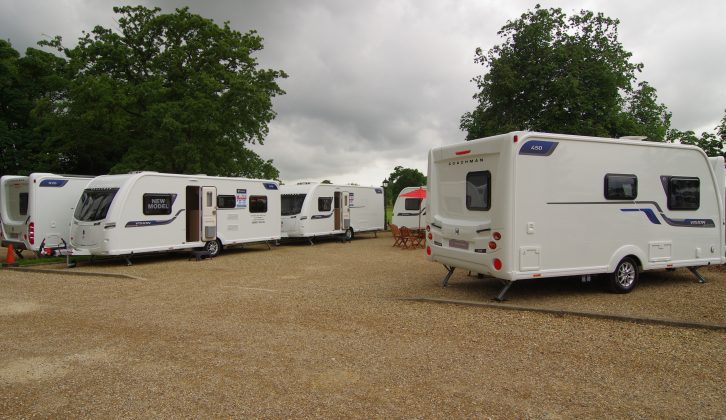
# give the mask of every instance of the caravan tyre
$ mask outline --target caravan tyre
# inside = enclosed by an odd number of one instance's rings
[[[214,240],[205,243],[204,248],[209,254],[212,257],[216,257],[221,251],[222,247],[221,243],[218,238]]]
[[[619,262],[614,272],[609,275],[609,284],[610,290],[614,293],[628,293],[636,286],[639,276],[638,265],[632,258],[626,257]]]
[[[347,241],[351,241],[354,237],[354,232],[352,228],[348,228],[345,233],[345,240]]]

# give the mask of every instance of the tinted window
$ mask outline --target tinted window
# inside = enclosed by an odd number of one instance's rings
[[[604,182],[604,190],[605,198],[611,200],[631,200],[637,198],[637,178],[635,175],[623,174],[606,174]]]
[[[235,208],[236,206],[236,200],[234,195],[218,195],[217,198],[217,207],[220,209],[226,209]]]
[[[24,216],[27,215],[28,211],[29,195],[27,192],[22,192],[24,193],[19,193],[19,214]]]
[[[143,194],[143,215],[167,215],[171,214],[173,202],[174,202],[175,194]]]
[[[421,203],[422,199],[418,198],[406,198],[405,200],[404,207],[405,205],[405,210],[410,211],[420,210],[421,206]]]
[[[682,177],[670,177],[668,180],[668,206],[669,210],[695,210],[699,208],[700,204],[700,181],[698,178]]]
[[[491,205],[490,201],[491,195],[491,173],[488,171],[468,172],[466,179],[466,206],[468,210],[485,211],[490,209]]]
[[[249,209],[250,213],[267,213],[267,196],[249,196]]]
[[[318,211],[323,212],[331,211],[332,207],[332,201],[333,201],[332,197],[321,197],[319,198],[318,199]]]
[[[96,221],[105,219],[110,206],[119,188],[112,189],[86,189],[83,193],[76,207],[74,218],[79,221]]]
[[[295,215],[300,214],[306,195],[307,194],[283,194],[281,197],[281,215],[286,216]]]

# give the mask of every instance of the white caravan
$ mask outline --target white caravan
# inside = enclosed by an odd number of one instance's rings
[[[709,158],[698,147],[652,142],[527,132],[515,132],[432,149],[429,153],[428,166],[429,211],[427,217],[427,259],[444,264],[449,272],[443,280],[444,287],[456,267],[503,279],[505,284],[497,299],[501,299],[515,280],[561,276],[583,276],[584,280],[597,273],[610,273],[609,284],[613,292],[625,293],[635,287],[640,270],[688,268],[704,281],[695,270],[699,266],[725,263],[724,228],[724,158]]]
[[[7,175],[0,178],[0,218],[2,226],[2,244],[12,244],[15,249],[26,249],[42,254],[68,248],[70,225],[75,206],[84,189],[92,178],[88,177],[61,175],[46,173],[33,173],[28,176]]]
[[[311,240],[315,237],[345,234],[346,241],[352,239],[355,233],[366,232],[376,232],[384,229],[384,201],[382,188],[347,185],[341,185],[303,182],[296,185],[281,185],[282,203],[282,238],[307,238]]]
[[[422,229],[426,224],[426,207],[427,203],[426,196],[426,187],[405,187],[399,194],[394,204],[391,223],[399,227],[405,226],[411,229]]]
[[[71,246],[94,255],[120,255],[127,256],[140,253],[200,248],[204,247],[213,257],[226,245],[280,240],[280,195],[277,182],[268,180],[145,172],[99,176],[90,182],[80,199],[73,218],[71,233]]]

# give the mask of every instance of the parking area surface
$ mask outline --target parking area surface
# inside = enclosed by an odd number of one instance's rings
[[[410,417],[488,416],[493,417],[721,417],[726,411],[726,332],[470,306],[403,300],[418,297],[487,302],[499,292],[499,282],[456,272],[445,290],[440,285],[444,267],[426,261],[422,251],[392,249],[390,234],[380,234],[378,238],[362,237],[350,243],[289,244],[268,250],[266,246],[231,249],[211,260],[189,261],[185,254],[135,259],[131,268],[119,260],[59,269],[80,274],[37,273],[6,269],[0,271],[0,414],[11,416],[101,416]],[[716,267],[702,270],[709,283],[699,284],[687,270],[647,272],[634,292],[626,295],[606,294],[600,280],[582,284],[579,279],[545,279],[516,283],[506,296],[510,305],[726,324],[726,272]],[[134,278],[82,276],[81,272],[125,274]]]

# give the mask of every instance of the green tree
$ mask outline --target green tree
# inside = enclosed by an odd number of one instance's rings
[[[37,49],[28,48],[23,58],[6,40],[0,40],[0,151],[0,174],[27,174],[34,171],[50,170],[54,165],[42,161],[42,146],[46,133],[36,129],[38,122],[33,111],[38,102],[51,99],[67,82],[63,77],[63,67],[65,63],[63,59]]]
[[[632,54],[624,49],[617,36],[618,21],[586,10],[568,17],[560,8],[542,9],[538,4],[534,9],[526,12],[517,20],[507,22],[498,33],[504,40],[502,44],[494,46],[486,54],[478,47],[475,54],[475,62],[488,68],[488,73],[474,77],[478,92],[474,97],[478,103],[474,110],[462,115],[460,128],[467,132],[467,140],[518,130],[526,130],[613,137],[628,135],[645,135],[651,140],[663,141],[670,122],[670,114],[664,105],[658,103],[655,89],[645,82],[637,83],[636,75],[644,65],[630,62]]]
[[[391,205],[400,192],[407,187],[425,186],[427,181],[425,176],[419,170],[410,168],[405,168],[401,166],[396,166],[393,172],[389,175],[388,180],[389,184],[385,192],[387,205]]]
[[[262,39],[254,30],[243,34],[231,29],[227,21],[221,27],[211,20],[189,12],[187,8],[177,9],[174,13],[162,14],[159,8],[123,6],[112,9],[118,14],[118,31],[98,26],[80,38],[74,49],[63,48],[60,36],[42,44],[58,48],[68,57],[68,72],[72,81],[64,95],[39,108],[53,137],[48,145],[72,171],[94,174],[135,170],[152,170],[180,173],[204,173],[212,175],[279,177],[271,161],[264,161],[247,147],[246,143],[262,143],[268,132],[268,124],[276,115],[272,108],[272,98],[284,93],[275,80],[287,77],[283,71],[259,69],[254,54],[263,48]]]
[[[675,129],[669,129],[667,136],[667,141],[698,146],[709,156],[723,156],[726,143],[726,109],[725,114],[718,127],[714,128],[716,133],[703,132],[699,138],[692,130],[682,131]]]

